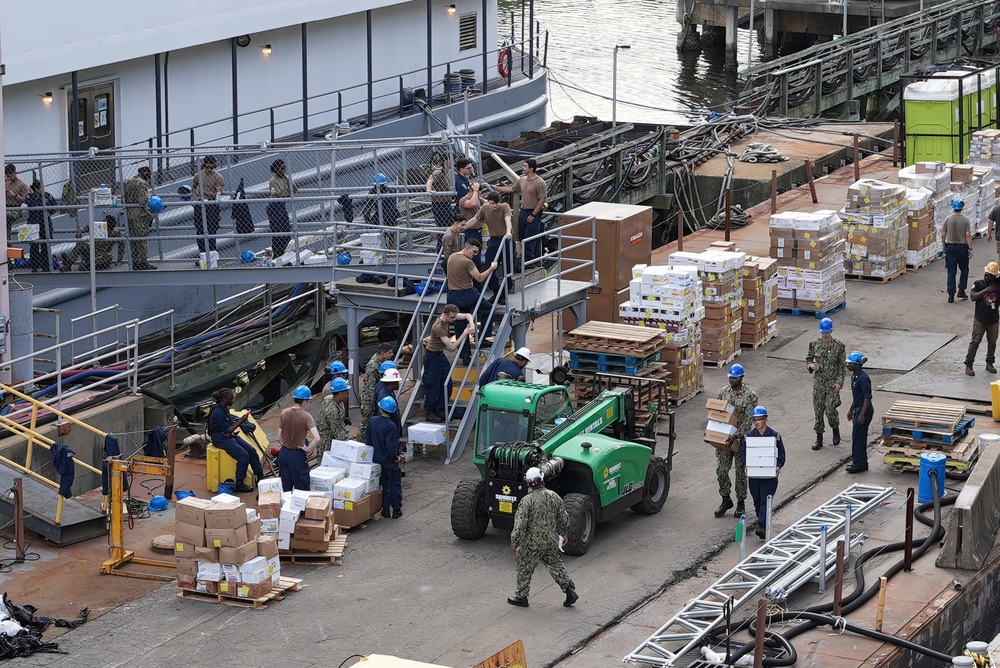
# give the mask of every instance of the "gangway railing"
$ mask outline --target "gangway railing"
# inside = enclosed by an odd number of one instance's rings
[[[12,387],[0,383],[0,389],[4,394],[8,394],[29,405],[29,417],[27,425],[12,418],[10,414],[0,414],[0,426],[15,435],[23,438],[27,441],[24,464],[20,464],[0,454],[0,462],[47,486],[58,490],[60,483],[42,475],[33,468],[35,445],[49,452],[56,441],[37,432],[38,420],[43,412],[52,414],[63,420],[90,432],[103,440],[108,434],[93,427]],[[61,495],[57,495],[55,519],[57,524],[61,523],[65,498]],[[74,458],[75,465],[100,476],[103,471]],[[107,508],[107,497],[104,497],[104,508]]]
[[[826,572],[827,564],[820,565],[821,542],[843,535],[849,520],[857,520],[877,510],[883,502],[895,493],[894,489],[855,483],[784,530],[717,580],[713,585],[691,600],[675,615],[622,660],[628,663],[639,663],[666,668],[676,665],[677,661],[700,646],[712,631],[725,621],[725,609],[738,610],[759,595],[780,578],[800,568],[804,564],[812,561],[814,570]]]
[[[996,28],[1000,25],[1000,2],[996,0],[956,0],[872,27],[835,40],[817,45],[778,59],[753,65],[740,75],[746,81],[740,104],[783,115],[800,116],[818,115],[844,102],[881,89],[899,81],[901,76],[917,68],[938,64],[946,60],[975,55],[982,48],[997,42]]]

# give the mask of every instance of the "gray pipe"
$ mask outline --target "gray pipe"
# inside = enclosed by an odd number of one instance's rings
[[[31,357],[33,350],[33,314],[32,310],[33,288],[32,284],[21,284],[12,280],[9,287],[10,309],[10,359],[14,359],[27,356],[27,358],[14,364],[11,369],[12,381],[14,385],[32,380],[34,371]]]

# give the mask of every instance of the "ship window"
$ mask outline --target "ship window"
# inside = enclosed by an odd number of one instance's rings
[[[112,123],[113,119],[112,115],[113,111],[111,107],[111,95],[106,93],[94,96],[93,122],[94,133],[95,137],[103,137],[108,136],[111,132]]]
[[[78,121],[77,133],[80,142],[88,140],[88,100],[84,98],[78,98],[78,113],[77,117]]]
[[[477,12],[470,12],[460,16],[459,35],[459,51],[477,49]]]

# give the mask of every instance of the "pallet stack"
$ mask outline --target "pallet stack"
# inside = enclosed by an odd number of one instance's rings
[[[297,591],[299,581],[281,577],[277,541],[271,536],[261,535],[262,522],[257,510],[247,508],[238,497],[222,494],[209,501],[190,496],[176,503],[175,550],[179,596],[224,603],[242,602],[253,607],[264,607],[267,601],[277,599],[287,590]]]
[[[847,243],[844,256],[846,278],[873,279],[886,282],[906,273],[906,255],[909,239],[905,187],[872,179],[862,179],[849,186],[845,207],[841,214],[845,221],[844,235]]]
[[[702,338],[701,349],[705,366],[722,367],[731,363],[740,352],[739,338],[742,325],[743,284],[741,275],[747,254],[728,250],[709,249],[700,253],[678,251],[671,254],[669,260],[672,265],[695,267],[702,282],[705,314],[701,322]]]
[[[756,349],[774,337],[777,332],[777,293],[778,287],[777,260],[749,255],[743,269],[743,288],[744,300],[742,310],[742,324],[740,332],[740,346]]]
[[[906,188],[908,236],[908,242],[906,254],[907,269],[917,269],[926,266],[935,259],[939,245],[938,235],[935,224],[933,193],[925,188]]]
[[[795,315],[809,314],[822,317],[846,307],[846,294],[843,257],[844,244],[841,220],[836,211],[821,210],[814,212],[799,212],[789,211],[772,214],[769,224],[770,244],[770,257],[777,260],[777,311]]]
[[[1000,130],[994,129],[985,129],[974,132],[970,141],[970,146],[968,158],[968,165],[988,167],[994,172],[994,177],[1000,174]]]
[[[946,455],[946,469],[958,472],[968,471],[979,456],[977,441],[969,432],[975,424],[975,418],[966,416],[965,406],[901,400],[894,403],[882,418],[882,437],[878,444],[878,451],[884,454],[883,461],[894,469],[900,471],[919,471],[920,454],[933,452]]]
[[[898,175],[898,180],[901,185],[911,188],[926,188],[932,192],[932,204],[935,227],[935,236],[936,252],[944,250],[940,242],[940,236],[943,225],[944,219],[952,213],[951,201],[952,197],[950,186],[951,180],[951,172],[943,162],[919,162],[899,170]]]
[[[659,352],[659,361],[666,365],[670,380],[669,399],[678,405],[701,391],[703,360],[701,349],[701,322],[704,317],[703,287],[696,267],[634,265],[629,288],[629,302],[619,305],[619,319],[621,323],[643,327],[654,327],[662,331],[666,342]]]
[[[598,395],[603,388],[624,382],[634,387],[637,410],[640,417],[649,418],[669,411],[666,387],[671,381],[668,365],[659,361],[667,343],[666,332],[658,328],[592,321],[573,330],[566,335],[565,348],[569,353],[573,379],[569,386],[570,395],[577,407],[584,405]]]

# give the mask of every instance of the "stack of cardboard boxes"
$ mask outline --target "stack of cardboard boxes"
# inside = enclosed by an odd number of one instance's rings
[[[777,309],[782,310],[811,313],[829,312],[844,304],[846,292],[843,257],[844,244],[842,223],[836,211],[821,210],[814,212],[781,212],[771,215],[769,223],[770,245],[770,257],[777,261]]]
[[[966,203],[962,213],[968,217],[973,225],[972,234],[985,233],[988,223],[988,215],[995,204],[995,181],[992,167],[978,166],[967,164],[949,165],[951,172],[950,189],[952,200],[960,200]]]
[[[849,186],[846,204],[841,216],[845,221],[844,234],[847,244],[844,253],[845,274],[855,277],[874,277],[891,278],[906,272],[906,253],[909,241],[905,187],[872,179],[862,179]]]
[[[277,543],[274,537],[261,534],[262,522],[256,510],[246,508],[237,496],[219,495],[211,501],[190,497],[178,501],[176,505],[175,548],[178,587],[187,590],[239,598],[255,599],[267,595],[280,579],[280,566]]]
[[[951,172],[944,162],[925,162],[917,163],[899,170],[898,175],[899,183],[909,188],[926,188],[932,192],[932,207],[936,234],[935,238],[936,248],[935,253],[944,249],[940,244],[940,235],[945,218],[952,214]]]
[[[374,452],[373,448],[356,441],[345,441],[333,440],[330,449],[323,454],[322,469],[332,469],[318,489],[328,495],[331,500],[337,525],[347,528],[353,527],[369,520],[381,510],[382,491],[379,485],[381,466],[371,462]],[[330,488],[329,483],[332,478],[337,478]]]
[[[262,480],[258,484],[258,510],[261,514],[263,534],[273,536],[281,551],[323,553],[327,551],[331,540],[337,537],[338,530],[334,522],[330,499],[325,491],[310,491],[296,490],[286,493],[281,492],[280,480],[276,478]],[[314,472],[321,471],[318,467]]]
[[[740,332],[740,344],[745,347],[750,347],[755,349],[775,336],[777,332],[778,276],[777,271],[778,267],[776,259],[753,256],[748,256],[743,268],[743,293],[742,324]]]
[[[705,314],[701,281],[696,267],[650,266],[642,264],[633,266],[629,290],[629,301],[619,305],[619,321],[624,324],[657,328],[664,332],[666,344],[659,352],[659,361],[665,364],[669,371],[669,398],[676,402],[681,402],[701,391],[703,382],[700,323]]]
[[[709,249],[700,253],[678,251],[670,255],[669,260],[672,265],[696,267],[702,283],[705,314],[701,322],[702,336],[701,349],[705,364],[721,366],[729,363],[740,351],[739,341],[742,322],[743,288],[742,275],[746,254],[730,250]]]
[[[733,406],[721,399],[709,399],[706,404],[707,414],[707,423],[703,441],[720,450],[733,451],[728,445],[729,439],[735,433],[738,422],[738,414]]]
[[[970,165],[989,167],[993,170],[995,176],[1000,175],[1000,130],[994,129],[987,129],[974,132],[971,139],[968,160]]]
[[[934,260],[939,246],[937,230],[935,224],[933,192],[925,188],[906,188],[906,195],[908,210],[907,218],[908,228],[908,243],[906,255],[906,261],[908,268],[915,269],[924,266]]]

